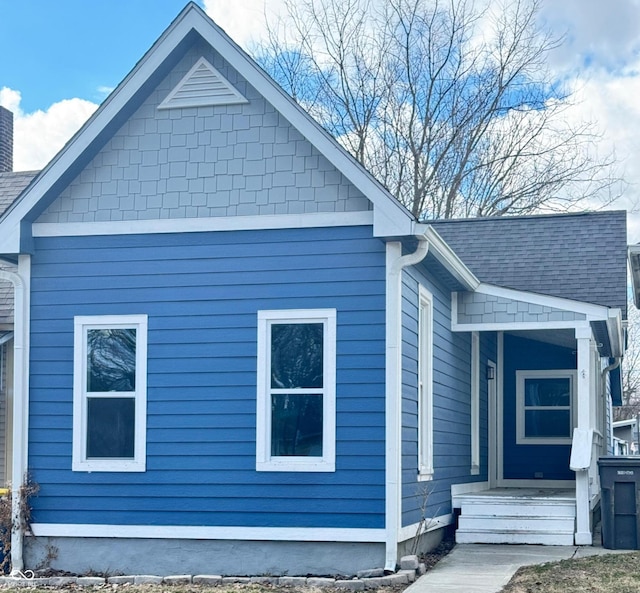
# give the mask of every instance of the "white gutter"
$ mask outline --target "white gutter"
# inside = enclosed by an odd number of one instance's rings
[[[401,438],[402,394],[401,386],[402,354],[401,348],[402,338],[402,271],[405,267],[419,263],[425,258],[429,250],[429,242],[426,237],[421,236],[415,252],[402,256],[402,246],[400,242],[390,242],[386,244],[386,326],[385,385],[386,446],[385,465],[386,480],[385,495],[385,570],[395,571],[397,562],[397,550],[401,521]]]
[[[14,287],[14,384],[12,478],[11,482],[12,508],[11,562],[13,576],[24,569],[23,550],[24,530],[21,519],[21,488],[26,478],[27,469],[28,423],[28,397],[29,379],[28,374],[30,290],[30,255],[19,255],[18,274],[0,269],[0,278],[11,282]]]
[[[448,271],[457,280],[468,290],[475,291],[481,284],[478,279],[453,250],[437,232],[432,226],[424,223],[414,223],[414,229],[415,235],[427,239],[430,245],[430,250],[432,254]]]

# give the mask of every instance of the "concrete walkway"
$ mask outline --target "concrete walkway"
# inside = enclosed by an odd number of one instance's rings
[[[519,567],[593,555],[618,552],[594,546],[551,546],[529,545],[463,544],[457,544],[453,550],[432,569],[407,588],[404,593],[497,593],[508,583]]]

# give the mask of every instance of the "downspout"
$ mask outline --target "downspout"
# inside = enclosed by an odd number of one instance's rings
[[[615,362],[603,369],[601,373],[601,394],[602,392],[603,419],[606,419],[609,408],[608,400],[606,396],[606,383],[608,374],[620,366],[622,358],[620,357],[615,357]],[[608,445],[613,443],[613,426],[612,428],[613,417],[612,417],[608,427],[608,432],[607,455],[609,452]]]
[[[386,444],[385,467],[386,478],[385,497],[385,570],[396,571],[398,536],[401,524],[401,439],[402,395],[401,383],[402,367],[402,271],[405,267],[417,264],[425,258],[429,249],[429,241],[422,235],[415,251],[403,256],[401,242],[388,242],[386,248],[386,339],[385,374],[386,396],[385,400],[386,432]]]
[[[12,510],[11,556],[12,575],[22,572],[24,568],[23,550],[24,528],[21,519],[21,486],[26,478],[27,461],[28,393],[29,301],[30,256],[19,256],[18,274],[1,270],[0,277],[10,281],[14,287],[14,394],[12,438],[12,478],[11,482]]]

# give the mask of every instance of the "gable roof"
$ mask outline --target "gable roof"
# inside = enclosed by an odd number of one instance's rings
[[[589,213],[488,218],[436,221],[430,223],[480,281],[508,288],[596,304],[621,309],[625,319],[627,294],[626,277],[626,211],[607,211]]]
[[[190,2],[117,88],[109,96],[81,129],[54,158],[14,204],[0,218],[0,254],[13,254],[29,250],[29,227],[21,222],[32,222],[75,177],[121,125],[132,110],[139,106],[148,94],[197,40],[203,39],[252,86],[339,171],[373,203],[374,232],[375,236],[398,237],[415,235],[417,223],[413,215],[386,190],[329,134],[298,105],[236,44],[194,3]]]

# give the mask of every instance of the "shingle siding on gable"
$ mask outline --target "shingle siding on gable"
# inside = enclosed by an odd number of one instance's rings
[[[38,222],[81,222],[234,216],[269,214],[290,214],[370,210],[370,202],[309,143],[217,54],[202,43],[190,49],[181,61],[63,193],[39,218]],[[249,104],[179,109],[157,110],[158,105],[203,54],[248,100]]]
[[[31,371],[29,471],[42,490],[32,503],[39,523],[96,523],[164,525],[384,528],[385,414],[385,244],[371,236],[371,226],[341,228],[37,239],[32,268]],[[256,372],[257,310],[337,308],[337,422],[336,471],[327,473],[256,472]],[[75,473],[71,471],[73,372],[73,319],[75,315],[142,314],[149,315],[147,467],[146,473]]]
[[[570,321],[586,319],[586,315],[551,307],[534,304],[479,293],[461,292],[457,294],[458,315],[457,322],[461,324],[490,323],[537,322]]]
[[[464,220],[438,221],[431,224],[462,260],[481,281],[499,286],[618,308],[622,309],[625,319],[627,294],[626,281],[627,263],[626,230],[626,212],[622,211],[603,212],[548,216],[504,217]]]

